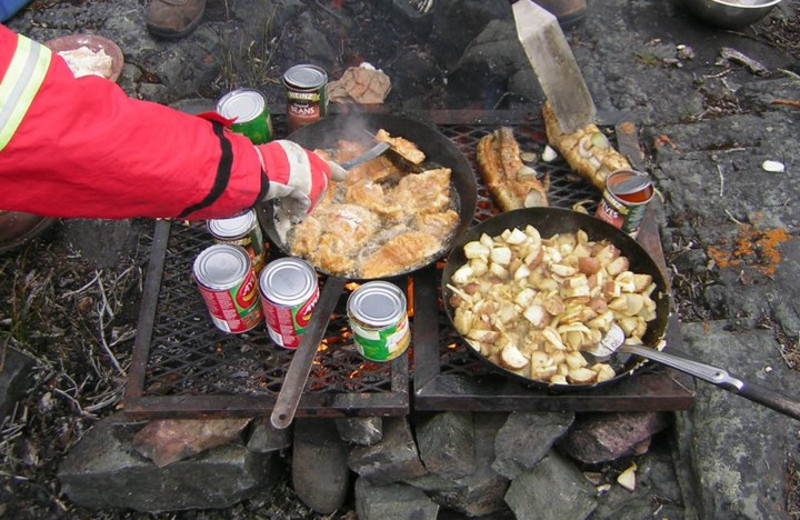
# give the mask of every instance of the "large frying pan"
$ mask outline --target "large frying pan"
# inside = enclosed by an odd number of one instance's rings
[[[382,114],[353,114],[330,117],[301,128],[287,137],[308,149],[335,149],[339,139],[363,142],[369,139],[368,133],[374,134],[381,128],[393,135],[403,137],[415,143],[426,155],[426,163],[451,169],[451,188],[459,203],[459,222],[450,244],[446,244],[437,256],[433,258],[424,266],[393,274],[390,278],[405,276],[432,263],[449,251],[453,241],[469,227],[475,211],[477,202],[477,183],[470,164],[455,144],[433,127],[417,121],[398,116]],[[277,428],[286,428],[292,421],[314,358],[331,316],[347,282],[364,282],[369,280],[348,278],[332,275],[317,269],[321,274],[328,275],[309,324],[287,372],[271,416],[271,422]],[[271,241],[287,254],[292,254],[274,225],[272,212],[267,207],[266,216],[261,221]]]
[[[645,345],[656,346],[665,334],[670,311],[669,289],[664,275],[656,263],[637,241],[615,227],[592,216],[565,209],[555,208],[527,208],[499,214],[470,229],[453,244],[442,275],[442,293],[446,312],[452,322],[455,310],[450,303],[452,292],[447,286],[456,270],[467,262],[463,249],[464,245],[471,241],[478,240],[483,233],[493,236],[500,235],[504,230],[516,228],[523,229],[529,224],[537,228],[544,239],[559,233],[585,231],[590,239],[594,241],[605,239],[613,244],[630,260],[630,271],[651,275],[658,288],[650,295],[656,303],[656,319],[648,323],[647,332],[642,339]],[[525,377],[496,364],[471,347],[466,348],[494,370],[528,386],[555,391],[574,391],[612,384],[630,376],[643,362],[633,355],[613,366],[617,375],[613,378],[599,383],[585,384],[555,385]]]

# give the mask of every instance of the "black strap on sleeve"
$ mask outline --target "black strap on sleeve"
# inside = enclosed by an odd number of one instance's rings
[[[231,143],[224,134],[224,128],[222,124],[217,122],[211,122],[214,133],[218,136],[220,142],[221,154],[214,183],[209,192],[201,201],[188,207],[179,214],[177,218],[185,218],[192,213],[199,210],[207,207],[214,203],[224,192],[227,188],[230,180],[233,157]]]

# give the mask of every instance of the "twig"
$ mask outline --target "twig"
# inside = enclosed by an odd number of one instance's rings
[[[770,102],[773,105],[781,105],[790,106],[796,108],[800,108],[800,100],[781,98],[777,98]]]
[[[721,166],[717,163],[716,166],[718,173],[720,186],[719,191],[719,196],[721,197],[723,196],[724,186],[724,177]]]
[[[733,216],[728,209],[725,209],[724,211],[727,216],[728,216],[730,220],[739,225],[744,225],[744,223],[738,220],[734,217]]]
[[[121,376],[126,377],[126,371],[121,366],[112,351],[105,338],[105,327],[106,325],[103,318],[104,308],[107,307],[107,303],[104,298],[103,306],[98,311],[98,316],[100,329],[99,334],[103,349],[110,359],[114,367]],[[110,315],[113,319],[113,314]]]
[[[792,71],[784,69],[778,68],[777,70],[785,75],[786,75],[796,80],[800,80],[800,75]]]
[[[58,388],[53,388],[53,392],[58,395],[65,398],[73,403],[80,415],[85,417],[94,416],[91,414],[87,414],[83,409],[78,400],[72,396],[62,390]]]
[[[114,313],[109,304],[107,296],[102,282],[102,278],[98,278],[98,286],[103,303],[102,310],[108,313],[109,318],[114,319]]]
[[[97,281],[99,277],[102,273],[102,270],[96,271],[93,279],[79,289],[62,294],[60,298],[66,298],[73,295],[81,293],[87,289]]]

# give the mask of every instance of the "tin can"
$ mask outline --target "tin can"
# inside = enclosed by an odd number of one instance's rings
[[[322,68],[312,65],[304,64],[291,67],[284,74],[282,80],[287,92],[287,109],[288,123],[290,131],[294,131],[303,126],[307,125],[327,116],[328,106],[328,79],[327,74]]]
[[[231,218],[221,219],[212,219],[207,221],[207,227],[211,235],[220,243],[227,243],[241,246],[249,253],[253,270],[258,274],[264,266],[266,252],[263,234],[254,209],[249,209]]]
[[[260,275],[259,286],[263,309],[269,335],[276,344],[289,349],[296,349],[299,345],[319,296],[319,288],[316,272],[307,262],[299,259],[286,257],[271,262],[265,266]]]
[[[597,208],[596,217],[610,223],[635,238],[638,234],[641,221],[646,211],[647,206],[655,192],[652,181],[647,174],[631,170],[618,170],[609,174],[606,180],[606,187],[601,201]]]
[[[219,100],[215,110],[224,117],[236,121],[229,127],[232,131],[245,135],[255,144],[262,144],[272,140],[274,135],[271,115],[264,96],[258,91],[250,89],[238,89],[228,93]]]
[[[228,244],[215,244],[202,251],[195,260],[193,266],[193,275],[213,321],[216,327],[226,332],[241,333],[252,329],[261,323],[263,317],[257,287],[257,278],[252,268],[249,254],[240,246]]]
[[[347,312],[355,345],[360,354],[368,360],[379,362],[390,361],[405,352],[410,343],[410,330],[406,306],[406,298],[402,291],[392,283],[381,281],[367,282],[352,292],[347,302]]]

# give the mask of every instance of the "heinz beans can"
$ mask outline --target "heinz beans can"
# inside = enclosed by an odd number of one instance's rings
[[[306,261],[288,257],[272,261],[263,268],[259,280],[259,288],[269,336],[276,344],[289,349],[297,349],[319,297],[319,288],[316,272]]]
[[[240,89],[229,92],[217,102],[216,110],[219,114],[228,119],[234,120],[230,127],[234,132],[245,135],[255,144],[263,144],[271,140],[274,135],[270,112],[265,98],[260,92],[250,89]]]
[[[264,266],[266,252],[263,235],[254,209],[250,209],[233,217],[224,219],[212,219],[207,221],[207,227],[211,235],[220,243],[227,243],[243,246],[250,256],[253,269],[258,274]]]
[[[295,131],[301,127],[326,117],[328,109],[328,98],[327,73],[318,66],[304,64],[291,67],[283,74],[283,84],[286,89],[287,103],[287,114],[290,131]]]
[[[401,355],[410,345],[410,330],[406,306],[406,298],[402,291],[392,283],[380,281],[366,283],[353,291],[348,299],[347,308],[354,344],[361,355],[368,360],[379,362],[389,361]]]
[[[241,333],[253,329],[262,321],[261,303],[258,297],[257,278],[252,268],[249,254],[242,247],[229,244],[217,244],[209,247],[200,253],[193,263],[193,274],[213,322],[218,328],[226,332]]]
[[[608,175],[606,179],[606,187],[601,201],[597,208],[596,217],[612,224],[634,238],[638,235],[641,221],[646,211],[647,205],[653,197],[655,190],[649,176],[643,173],[632,170],[617,170]]]

